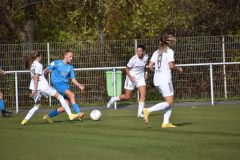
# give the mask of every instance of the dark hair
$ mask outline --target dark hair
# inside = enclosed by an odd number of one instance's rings
[[[143,52],[145,49],[145,45],[138,45],[137,48],[142,48]]]
[[[36,51],[32,51],[29,55],[25,57],[25,65],[26,69],[30,69],[32,63],[36,58],[41,56],[40,52]]]
[[[72,52],[70,49],[66,49],[61,56],[61,59],[64,59],[64,57],[67,53]]]
[[[161,47],[168,46],[171,44],[173,44],[171,43],[176,41],[176,38],[173,36],[168,34],[164,34],[164,35],[160,37],[160,45]]]

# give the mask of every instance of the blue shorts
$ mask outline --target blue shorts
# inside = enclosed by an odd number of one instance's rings
[[[66,91],[71,89],[70,88],[70,87],[68,83],[54,83],[53,85],[54,87],[57,91],[59,93],[66,99],[68,99],[68,98],[65,94]]]

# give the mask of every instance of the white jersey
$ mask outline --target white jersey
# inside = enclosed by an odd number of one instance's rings
[[[49,86],[48,82],[44,76],[43,73],[43,68],[42,64],[37,61],[34,61],[31,66],[31,80],[29,89],[34,90],[34,79],[33,79],[35,75],[35,74],[39,74],[39,77],[37,90],[44,90],[48,88],[49,88]]]
[[[139,80],[143,78],[144,78],[144,73],[146,64],[148,59],[148,55],[143,55],[145,56],[141,59],[137,56],[139,55],[134,55],[129,61],[127,65],[127,68],[128,66],[130,70],[129,71],[132,77],[133,76],[137,79],[135,80]]]
[[[158,50],[154,52],[152,56],[150,61],[154,62],[155,66],[154,81],[154,85],[157,86],[162,85],[160,84],[165,84],[172,81],[171,70],[169,66],[169,62],[174,62],[174,53],[172,49],[168,48],[167,47],[167,51],[162,53]]]

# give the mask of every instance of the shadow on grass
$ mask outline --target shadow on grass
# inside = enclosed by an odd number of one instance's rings
[[[87,120],[92,120],[89,118],[83,118],[85,119],[81,120],[76,119],[71,121],[72,120],[54,120],[54,123],[76,123],[83,122]]]
[[[189,122],[185,122],[183,123],[174,123],[174,125],[179,126],[192,125],[194,123]]]
[[[51,125],[65,123],[70,123],[68,124],[75,123],[79,123],[80,122],[81,123],[85,121],[86,120],[92,120],[89,118],[84,118],[84,120],[75,120],[71,121],[66,119],[67,120],[54,120],[53,123],[43,122],[35,122],[34,125]]]

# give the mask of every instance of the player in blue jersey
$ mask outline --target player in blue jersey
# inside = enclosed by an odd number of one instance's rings
[[[0,110],[2,113],[2,117],[8,117],[12,115],[12,112],[6,111],[5,108],[5,103],[3,98],[3,94],[0,89]],[[5,72],[4,71],[0,69],[0,76],[3,75],[5,75]]]
[[[80,119],[84,116],[84,112],[80,112],[80,108],[75,99],[75,95],[70,89],[69,83],[69,79],[71,79],[71,82],[75,85],[82,91],[83,91],[85,87],[84,85],[79,83],[75,78],[74,69],[72,65],[71,66],[71,62],[73,58],[73,54],[70,50],[66,50],[63,55],[62,59],[53,61],[45,70],[45,73],[51,73],[51,81],[54,88],[62,95],[63,95],[67,103],[71,103],[74,110],[78,115],[79,113],[79,119]],[[64,108],[60,107],[51,112],[47,115],[44,115],[43,119],[47,121],[48,122],[52,122],[51,117],[53,117],[64,111]]]
[[[70,120],[74,120],[74,119],[78,118],[79,115],[77,114],[72,114],[68,104],[66,102],[63,96],[58,93],[55,89],[50,86],[49,85],[43,73],[43,65],[40,63],[42,58],[41,53],[37,51],[33,51],[32,53],[25,57],[25,65],[26,69],[30,69],[31,79],[29,88],[31,91],[30,97],[32,97],[35,103],[33,108],[31,108],[26,116],[22,121],[21,124],[25,126],[39,108],[40,106],[41,97],[46,96],[44,97],[52,96],[59,100],[59,101],[64,109],[65,109],[67,114],[68,114]]]

